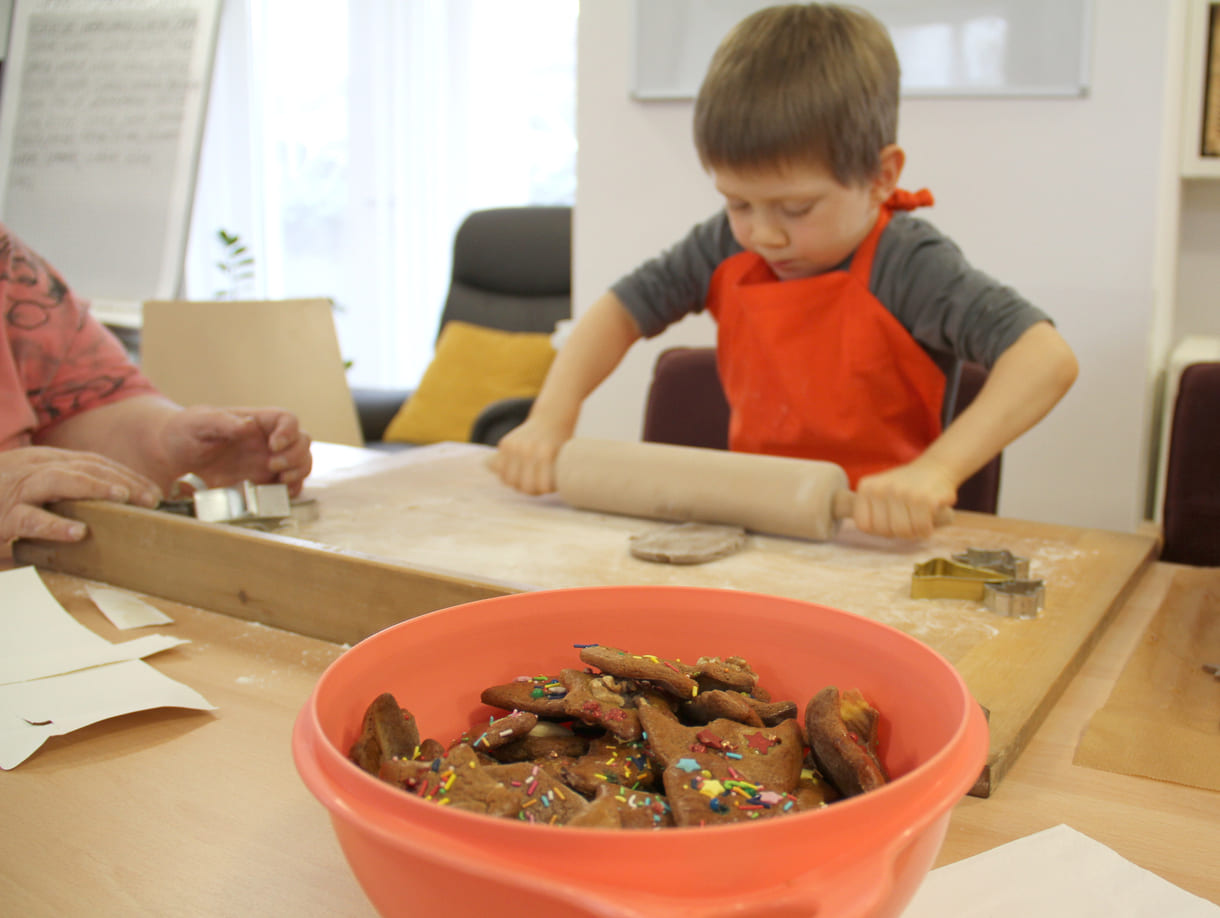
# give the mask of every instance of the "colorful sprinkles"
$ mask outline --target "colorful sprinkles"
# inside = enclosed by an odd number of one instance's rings
[[[382,759],[381,777],[426,801],[539,824],[616,825],[658,828],[673,825],[705,825],[762,818],[825,805],[833,791],[812,765],[800,726],[792,719],[728,720],[713,712],[691,726],[680,719],[685,705],[691,718],[704,701],[688,702],[710,687],[717,692],[738,691],[749,699],[748,690],[731,687],[734,678],[753,686],[757,678],[741,658],[701,658],[697,667],[653,654],[636,654],[597,643],[574,643],[587,668],[520,676],[498,687],[526,709],[490,716],[483,728],[465,733],[446,749],[433,739],[414,743],[413,755]],[[524,743],[540,748],[573,748],[572,756],[553,752],[529,762],[515,747]],[[613,724],[638,720],[638,729],[626,739]],[[607,732],[581,740],[593,725]]]

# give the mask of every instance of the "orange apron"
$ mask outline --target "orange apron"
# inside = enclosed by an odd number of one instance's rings
[[[853,488],[860,478],[915,460],[940,433],[945,380],[943,372],[894,316],[868,290],[876,245],[894,209],[908,210],[931,203],[931,194],[896,191],[882,208],[875,226],[854,254],[848,268],[807,278],[779,281],[761,256],[745,251],[729,258],[717,268],[708,291],[707,308],[718,321],[718,368],[731,411],[729,443],[731,450],[832,461],[845,468]]]

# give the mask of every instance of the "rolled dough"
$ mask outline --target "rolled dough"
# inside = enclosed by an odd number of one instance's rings
[[[643,560],[674,564],[699,564],[726,557],[738,551],[746,545],[746,530],[741,527],[688,522],[658,528],[630,537],[629,548],[632,555]]]

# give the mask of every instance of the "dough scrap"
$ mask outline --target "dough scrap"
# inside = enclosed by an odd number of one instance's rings
[[[648,561],[673,564],[700,564],[732,555],[743,548],[746,543],[746,530],[740,526],[718,525],[688,522],[660,527],[631,537],[629,543],[630,552],[634,557]]]

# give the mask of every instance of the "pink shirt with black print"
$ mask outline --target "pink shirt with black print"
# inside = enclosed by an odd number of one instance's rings
[[[120,342],[90,315],[86,304],[75,296],[57,272],[0,223],[0,368],[0,451],[38,443],[45,432],[73,415],[140,394],[153,394],[156,390],[128,358]]]

